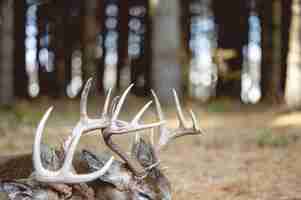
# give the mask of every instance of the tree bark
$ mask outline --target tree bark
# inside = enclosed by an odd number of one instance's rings
[[[68,6],[68,2],[64,1],[59,1],[55,2],[53,13],[56,13],[55,22],[54,38],[55,38],[54,46],[55,58],[55,77],[57,90],[56,93],[57,96],[65,96],[67,86],[70,81],[70,68],[70,64],[69,66],[66,60],[67,60],[66,43],[68,35],[65,33],[69,30],[70,26],[69,28],[67,21],[70,14],[70,12]]]
[[[83,27],[84,25],[83,32],[83,63],[84,77],[88,78],[92,77],[96,77],[96,71],[97,73],[96,64],[96,59],[95,55],[96,45],[96,38],[97,34],[99,31],[99,27],[97,21],[96,12],[97,14],[98,5],[96,0],[87,0],[89,1],[85,1],[84,5]]]
[[[285,94],[285,99],[287,106],[291,109],[300,108],[301,104],[301,48],[301,23],[300,19],[301,9],[300,11],[301,0],[293,0],[292,7],[292,18],[290,31],[289,48],[287,70],[287,74]]]
[[[282,16],[281,14],[282,22],[282,39],[283,43],[281,47],[282,59],[281,64],[282,62],[283,74],[282,72],[281,83],[282,91],[286,90],[285,89],[286,78],[287,66],[287,62],[289,47],[289,34],[291,22],[292,11],[291,7],[292,3],[292,0],[282,0]]]
[[[14,50],[14,1],[10,0],[2,0],[0,3],[0,105],[4,105],[9,106],[13,104],[14,96],[14,59],[13,61]]]
[[[149,59],[150,47],[150,38],[151,32],[150,28],[151,26],[149,18],[149,13],[150,9],[147,0],[135,0],[129,2],[129,11],[134,8],[143,8],[147,11],[144,15],[140,14],[141,15],[133,15],[130,11],[128,19],[130,24],[135,19],[140,21],[142,26],[138,30],[134,30],[130,25],[128,32],[128,38],[134,35],[138,36],[141,40],[140,45],[140,52],[139,56],[134,56],[130,53],[128,56],[128,60],[130,67],[131,72],[130,79],[131,77],[131,82],[135,84],[132,92],[139,96],[144,96],[148,93],[150,88],[149,77],[149,72],[151,64],[151,59]],[[130,40],[128,43],[129,48],[136,43]]]
[[[121,72],[124,67],[125,67],[127,58],[128,56],[128,15],[129,5],[128,7],[129,2],[127,1],[120,1],[119,6],[120,4],[120,9],[118,17],[118,30],[119,34],[118,41],[118,47],[117,51],[118,53],[117,72],[116,88],[120,88],[121,78]]]
[[[281,31],[282,24],[281,23],[281,12],[282,14],[281,5],[281,0],[270,1],[262,0],[260,7],[260,12],[262,32],[262,53],[263,51],[262,60],[262,68],[261,66],[262,82],[261,80],[263,99],[272,102],[279,102],[283,96],[281,79],[283,71],[281,55],[282,50]]]
[[[14,52],[14,86],[15,96],[22,97],[28,97],[27,84],[28,86],[28,78],[26,70],[25,59],[25,28],[26,22],[25,24],[26,16],[26,1],[24,0],[17,0],[19,1],[15,1],[15,13],[14,30],[15,46],[14,44],[16,50]]]
[[[213,8],[215,20],[217,27],[217,40],[218,48],[234,50],[235,56],[230,57],[232,58],[225,59],[225,62],[228,66],[228,71],[223,78],[221,75],[217,84],[217,96],[225,96],[223,95],[239,97],[240,96],[241,90],[241,73],[243,62],[243,47],[247,44],[249,39],[248,34],[249,30],[248,21],[250,11],[248,5],[249,1],[245,0],[235,0],[231,2],[231,11],[228,9],[224,9],[229,6],[229,1],[223,1],[213,0]],[[240,74],[240,76],[236,76],[235,74]]]
[[[167,0],[160,0],[157,5],[153,19],[153,50],[152,55],[153,55],[152,78],[152,85],[163,104],[173,104],[171,89],[174,88],[177,90],[180,96],[182,95],[182,70],[180,64],[180,26],[179,1]]]

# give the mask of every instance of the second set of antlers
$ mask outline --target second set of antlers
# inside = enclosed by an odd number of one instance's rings
[[[73,129],[71,135],[64,142],[64,161],[59,170],[55,171],[48,170],[42,165],[41,156],[41,146],[42,134],[47,120],[54,107],[50,107],[46,112],[39,123],[36,133],[33,148],[33,161],[36,180],[49,183],[79,183],[92,181],[103,175],[110,167],[114,159],[112,156],[101,169],[92,173],[86,174],[77,174],[74,169],[72,163],[76,148],[80,140],[81,136],[84,136],[95,130],[100,130],[106,145],[122,159],[128,166],[135,176],[140,177],[146,173],[146,169],[130,158],[126,152],[122,151],[120,147],[113,142],[111,137],[114,135],[119,135],[146,129],[150,129],[158,127],[159,133],[159,140],[157,144],[153,146],[155,152],[157,153],[173,139],[187,135],[194,135],[201,134],[202,132],[198,125],[196,117],[192,110],[190,111],[190,115],[192,122],[191,126],[188,125],[184,117],[182,109],[179,102],[178,96],[175,90],[173,90],[173,94],[179,122],[179,128],[173,129],[167,127],[163,111],[158,98],[154,91],[151,91],[153,96],[156,107],[156,111],[158,118],[158,122],[147,124],[141,124],[140,120],[144,112],[149,108],[153,101],[150,101],[144,105],[132,120],[129,122],[118,119],[121,110],[127,96],[133,86],[133,83],[126,89],[120,97],[115,97],[111,102],[111,89],[107,93],[102,113],[99,118],[89,118],[87,112],[87,104],[88,96],[92,81],[91,77],[85,85],[81,96],[80,107],[80,118],[79,120]]]

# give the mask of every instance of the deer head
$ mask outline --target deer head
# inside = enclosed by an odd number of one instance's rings
[[[132,86],[130,86],[123,94],[118,102],[112,104],[112,121],[117,123],[112,123],[102,131],[103,138],[108,147],[119,156],[124,161],[114,161],[108,171],[95,182],[95,192],[103,197],[103,199],[123,199],[146,200],[167,200],[171,199],[171,191],[170,184],[167,178],[162,172],[160,168],[159,153],[169,142],[176,138],[187,135],[195,135],[203,133],[198,126],[195,115],[191,110],[190,114],[192,121],[192,127],[188,126],[183,114],[176,91],[172,90],[176,106],[179,123],[179,127],[175,129],[168,128],[165,123],[157,124],[158,126],[151,125],[151,127],[144,126],[144,128],[153,128],[158,127],[160,136],[158,142],[155,146],[152,132],[150,142],[145,141],[136,133],[134,142],[132,146],[132,150],[130,155],[126,154],[118,145],[113,142],[112,136],[117,135],[126,134],[141,129],[138,120],[148,105],[148,104],[141,110],[131,122],[126,122],[118,120],[117,118],[127,94]],[[105,155],[96,155],[88,151],[83,151],[83,157],[87,162],[92,172],[102,168],[108,159]],[[152,93],[156,106],[157,114],[160,122],[165,122],[164,114],[158,98],[153,90]],[[104,185],[101,187],[98,185]]]
[[[46,122],[52,110],[52,107],[48,109],[42,118],[38,126],[35,137],[33,149],[33,163],[34,171],[33,178],[34,182],[24,183],[9,181],[0,183],[0,190],[7,192],[12,200],[31,198],[35,195],[40,194],[39,199],[46,199],[52,195],[54,199],[62,199],[58,193],[63,191],[68,194],[68,198],[75,199],[127,200],[131,199],[136,200],[171,200],[171,189],[169,181],[160,168],[159,153],[169,142],[176,138],[187,135],[195,135],[203,133],[198,126],[195,115],[191,110],[192,127],[188,126],[183,114],[176,91],[173,91],[179,122],[179,127],[175,129],[171,129],[166,126],[163,112],[159,100],[154,91],[152,93],[156,107],[156,111],[158,118],[158,122],[147,124],[142,124],[139,122],[143,114],[148,108],[153,101],[148,102],[136,115],[130,122],[117,119],[127,96],[133,85],[130,85],[120,97],[115,97],[111,102],[111,89],[107,95],[102,113],[99,118],[93,119],[89,118],[87,114],[87,102],[89,90],[91,86],[91,79],[89,79],[86,84],[83,90],[80,105],[80,119],[74,128],[70,136],[64,141],[62,150],[59,157],[57,154],[47,154],[48,164],[45,164],[44,152],[41,146],[42,133]],[[87,135],[94,130],[99,130],[99,134],[109,148],[122,159],[115,161],[113,157],[103,153],[96,154],[84,149],[80,154],[81,162],[86,163],[87,167],[86,174],[77,174],[76,169],[73,165],[73,159],[77,145],[81,137]],[[135,138],[130,155],[125,152],[112,140],[112,136],[132,133],[136,132]],[[150,142],[146,141],[140,137],[138,131],[152,129]],[[153,133],[154,128],[160,133],[158,144],[154,144]],[[75,186],[79,192],[73,192],[76,191],[69,188]],[[83,195],[83,190],[90,192]]]

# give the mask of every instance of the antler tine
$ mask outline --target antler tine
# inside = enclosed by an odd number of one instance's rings
[[[116,120],[119,114],[123,104],[127,95],[131,89],[134,85],[135,84],[131,84],[125,91],[122,95],[118,102],[117,106],[116,104],[116,110],[115,108],[114,113],[112,117],[112,121]]]
[[[108,111],[110,103],[110,99],[112,91],[112,89],[111,87],[108,91],[108,93],[107,93],[104,105],[103,110],[102,116],[104,117],[108,115]]]
[[[164,125],[159,126],[160,136],[159,141],[157,146],[155,148],[157,153],[164,147],[173,139],[187,135],[192,135],[201,134],[202,132],[199,127],[197,121],[196,117],[193,111],[191,109],[190,114],[190,116],[193,124],[191,129],[186,124],[182,109],[180,105],[177,93],[175,89],[174,89],[172,90],[176,106],[178,119],[179,119],[179,128],[173,129],[168,128]],[[157,114],[160,120],[164,118],[163,112],[158,98],[154,91],[152,89],[152,93],[155,100],[156,106]]]
[[[149,102],[142,107],[136,115],[131,122],[127,122],[120,120],[117,119],[120,111],[127,95],[132,87],[134,87],[132,83],[124,92],[121,96],[116,106],[116,109],[114,109],[112,117],[110,126],[103,130],[102,134],[105,142],[110,149],[118,155],[123,160],[127,163],[132,172],[137,176],[139,176],[144,175],[145,171],[141,166],[141,165],[133,160],[117,145],[112,141],[111,137],[114,135],[126,134],[132,132],[147,129],[156,127],[161,125],[166,122],[162,121],[161,121],[149,124],[142,124],[144,125],[139,124],[139,121],[144,113],[149,107],[151,105],[152,101]],[[135,138],[137,141],[139,137],[138,133]]]
[[[155,137],[154,128],[153,128],[149,131],[151,131],[150,136],[150,143],[153,147],[155,144]]]
[[[165,120],[164,114],[161,107],[159,100],[155,92],[153,91],[155,90],[151,90],[151,92],[155,101],[155,102],[157,113],[159,120]]]
[[[110,108],[110,116],[112,117],[115,110],[116,110],[116,106],[118,102],[118,101],[120,98],[120,96],[115,96],[112,101]]]
[[[91,85],[92,85],[92,82],[93,78],[89,78],[85,85],[83,90],[82,92],[80,104],[80,119],[84,120],[88,119],[87,110],[87,101]]]
[[[116,123],[122,124],[128,127],[125,128],[124,126],[121,130],[117,127],[112,127],[108,129],[107,130],[107,131],[110,130],[112,134],[120,134],[132,132],[136,131],[150,128],[159,126],[165,122],[162,120],[158,122],[153,123],[144,125],[140,125],[139,122],[139,121],[144,113],[150,106],[152,103],[152,101],[150,101],[142,107],[130,123],[120,120],[117,119],[123,104],[125,100],[127,95],[134,84],[131,84],[123,93],[119,99],[115,109],[113,107],[113,115],[111,119],[111,122],[116,125]]]
[[[65,161],[61,169],[62,172],[66,173],[70,173],[70,172],[72,169],[72,163],[74,155],[77,145],[78,144],[83,131],[84,131],[85,127],[82,127],[80,124],[73,129],[73,133],[74,139],[73,137],[71,143],[69,146],[66,153]],[[90,178],[94,178],[92,177],[96,175],[95,174],[99,175],[95,178],[97,178],[107,171],[108,170],[106,170],[101,173],[99,171],[95,173],[95,172],[89,175],[77,175],[75,176],[80,176],[80,178],[86,178],[84,179]],[[113,157],[112,156],[111,160],[113,161]],[[110,166],[109,164],[108,168]]]
[[[197,130],[199,129],[199,127],[198,123],[196,119],[195,113],[191,110],[190,109],[190,114],[193,124],[193,128]]]
[[[137,143],[140,141],[141,137],[139,133],[136,133],[135,136],[134,140],[136,144]]]
[[[156,146],[156,151],[158,152],[160,147],[163,146],[164,146],[168,143],[170,132],[165,125],[166,124],[163,124],[159,126],[159,130],[160,134],[159,139],[158,146]],[[154,90],[151,90],[151,92],[155,101],[156,109],[159,120],[165,120],[165,117],[159,100]]]
[[[172,89],[173,94],[175,103],[176,104],[177,114],[179,121],[179,126],[182,127],[186,127],[186,123],[185,120],[181,106],[179,102],[179,99],[177,93],[175,89]]]
[[[83,133],[99,129],[102,129],[109,126],[109,122],[107,118],[89,119],[87,113],[87,100],[89,91],[91,84],[92,79],[90,78],[87,82],[83,90],[81,98],[80,107],[80,119],[73,130],[71,135],[68,139],[68,143],[65,148],[65,158],[64,162],[62,166],[59,170],[55,171],[50,171],[44,168],[41,161],[40,154],[40,145],[45,124],[53,108],[52,107],[47,110],[38,126],[36,133],[33,150],[33,160],[34,166],[36,173],[36,179],[42,182],[51,182],[72,183],[76,183],[92,181],[102,175],[108,170],[112,163],[114,158],[112,157],[104,166],[104,167],[97,171],[89,174],[83,174],[79,175],[72,172],[74,170],[72,164],[73,159],[76,148]],[[109,94],[106,100],[104,111],[105,114],[109,103]]]
[[[37,129],[33,147],[33,162],[35,170],[35,177],[38,181],[45,182],[71,183],[78,183],[91,181],[103,175],[110,167],[113,161],[113,157],[107,162],[103,168],[95,172],[88,174],[80,175],[76,175],[71,171],[73,170],[72,165],[72,160],[75,149],[79,141],[81,135],[81,131],[85,131],[82,127],[78,126],[76,127],[74,132],[75,138],[72,138],[71,143],[68,148],[65,161],[61,169],[57,171],[51,171],[43,167],[40,154],[41,150],[41,146],[40,146],[42,138],[43,131],[47,120],[50,114],[54,107],[50,107],[46,112],[42,118],[39,124]]]
[[[174,97],[177,110],[177,114],[179,119],[180,124],[180,128],[181,127],[185,129],[186,128],[187,130],[187,127],[181,106],[179,102],[178,96],[176,91],[177,90],[173,89],[173,93]],[[192,121],[193,129],[197,132],[203,133],[199,127],[195,113],[191,110],[190,111],[190,116]]]
[[[131,123],[133,124],[137,124],[140,119],[144,113],[149,107],[152,103],[152,101],[150,101],[145,105],[143,107],[136,115],[133,119]]]
[[[46,122],[49,117],[49,116],[53,109],[53,107],[50,107],[46,112],[42,118],[40,122],[36,131],[33,148],[33,163],[35,170],[38,174],[44,174],[48,172],[43,166],[40,154],[41,150],[41,143],[42,135],[45,125]]]
[[[134,118],[130,124],[132,126],[132,130],[127,131],[130,132],[134,131],[141,130],[152,128],[159,126],[160,126],[166,122],[163,120],[162,120],[158,122],[142,125],[139,124],[139,120],[140,120],[143,114],[149,107],[152,103],[152,101],[149,101],[146,105],[145,104]]]
[[[193,123],[193,127],[195,130],[196,134],[206,134],[206,132],[199,126],[195,113],[191,110],[190,109],[191,116]]]

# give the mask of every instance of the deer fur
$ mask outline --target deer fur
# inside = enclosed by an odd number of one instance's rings
[[[98,179],[87,184],[88,188],[92,188],[94,196],[90,199],[101,200],[142,200],[146,199],[161,200],[171,200],[171,186],[166,176],[161,171],[158,166],[151,167],[146,177],[140,179],[135,176],[124,162],[115,159],[108,172]],[[15,200],[36,199],[44,200],[48,199],[59,200],[67,198],[69,194],[60,194],[63,192],[51,189],[46,185],[34,181],[30,176],[34,173],[31,154],[26,154],[17,156],[12,158],[8,157],[1,157],[1,161],[0,167],[2,166],[0,177],[0,186],[0,191],[4,192],[11,196],[9,199]],[[105,153],[97,154],[91,152],[87,150],[83,150],[75,154],[73,165],[77,172],[82,173],[89,171],[94,171],[103,167],[111,155]],[[136,158],[143,167],[147,168],[157,162],[152,146],[140,138],[139,142],[134,144],[132,148],[132,156]],[[47,146],[43,144],[42,157],[43,165],[48,168],[58,168],[60,163],[57,154]],[[70,199],[86,199],[86,196],[76,191]],[[4,166],[10,166],[6,169]]]

